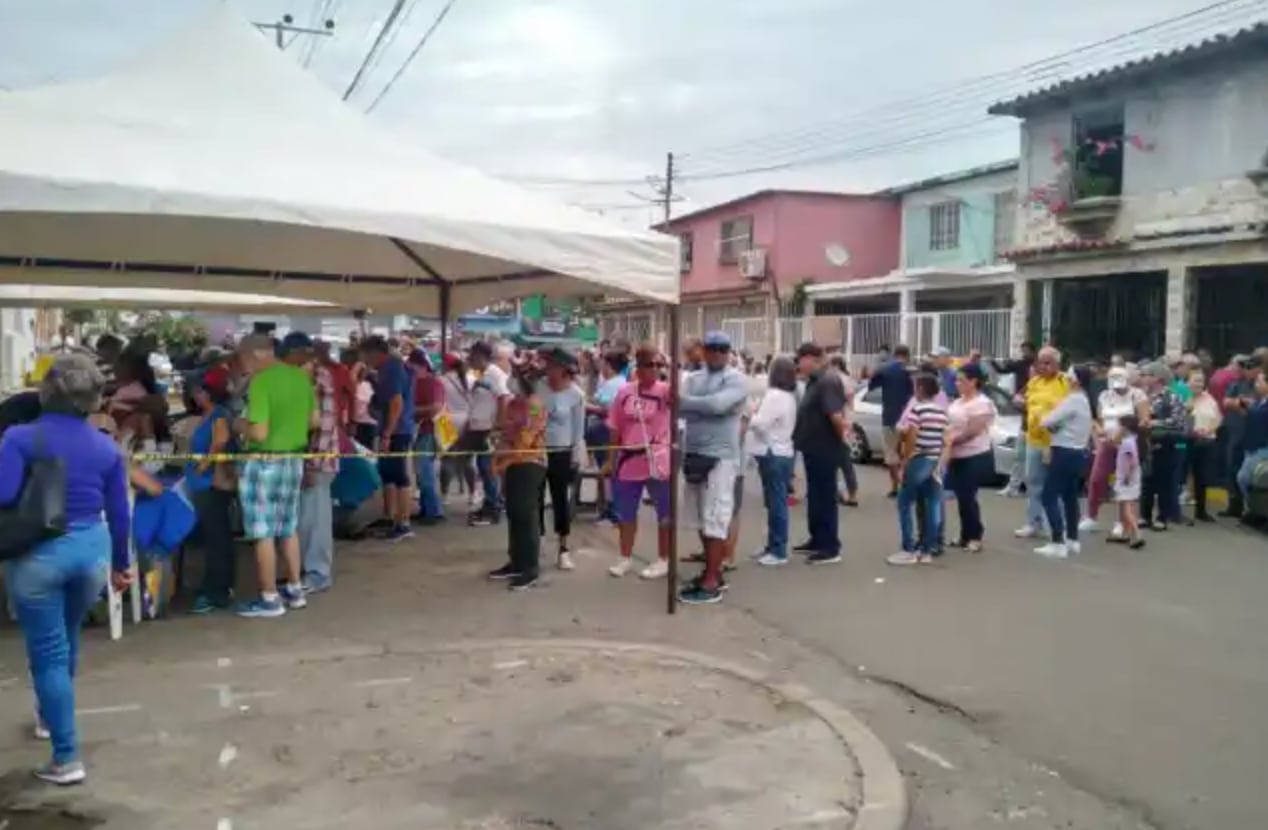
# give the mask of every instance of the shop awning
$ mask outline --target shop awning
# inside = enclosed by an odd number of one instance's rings
[[[380,312],[434,314],[440,312],[440,286],[445,285],[453,315],[501,299],[540,293],[562,295],[598,292],[678,302],[677,240],[664,235],[625,227],[435,156],[351,108],[247,23],[218,3],[212,13],[125,67],[93,81],[0,93],[0,282],[230,291],[315,300]]]

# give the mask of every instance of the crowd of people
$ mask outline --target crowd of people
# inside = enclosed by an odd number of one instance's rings
[[[1118,507],[1106,541],[1141,548],[1145,534],[1209,520],[1207,486],[1222,476],[1230,487],[1226,515],[1252,520],[1245,506],[1264,486],[1268,447],[1268,350],[1235,357],[1218,369],[1201,353],[1136,364],[1116,355],[1104,364],[1065,365],[1057,348],[1024,346],[1016,360],[955,359],[943,348],[917,359],[901,344],[855,376],[840,357],[810,342],[791,355],[758,360],[735,352],[726,333],[713,332],[685,344],[675,401],[668,357],[653,345],[606,340],[597,350],[523,349],[478,340],[460,353],[369,335],[340,351],[299,331],[281,338],[252,333],[224,350],[203,354],[185,377],[183,414],[176,415],[143,347],[109,335],[98,338],[95,355],[63,354],[48,366],[38,388],[0,402],[0,509],[17,510],[39,459],[59,458],[64,470],[65,524],[6,567],[6,586],[27,642],[41,728],[52,736],[53,758],[38,775],[58,785],[83,781],[74,726],[73,683],[79,626],[109,577],[120,591],[133,579],[129,547],[132,505],[179,490],[191,506],[204,565],[191,612],[202,615],[233,608],[239,616],[275,619],[334,585],[337,492],[349,468],[374,471],[366,497],[379,508],[378,537],[393,543],[414,537],[414,526],[444,523],[451,489],[467,499],[463,520],[473,528],[505,524],[507,561],[487,575],[521,591],[539,583],[544,538],[553,534],[557,569],[575,569],[571,541],[583,479],[595,482],[598,520],[617,528],[613,578],[630,574],[643,507],[655,514],[657,558],[638,572],[646,580],[666,577],[673,525],[671,449],[680,430],[683,507],[679,524],[695,531],[701,547],[685,558],[703,566],[679,591],[684,604],[719,603],[736,558],[746,471],[757,471],[766,515],[765,538],[753,555],[761,566],[779,567],[798,551],[811,566],[842,561],[841,505],[858,506],[860,494],[850,449],[856,440],[854,398],[878,388],[898,550],[886,558],[894,566],[931,564],[950,546],[978,553],[988,541],[978,494],[995,476],[993,427],[999,414],[985,385],[1009,375],[1024,424],[1005,496],[1026,496],[1025,521],[1014,534],[1042,541],[1035,552],[1053,558],[1077,554],[1110,500]],[[249,597],[237,597],[236,538],[254,547],[255,581]],[[790,537],[790,508],[804,499],[808,537],[798,545]],[[1194,512],[1190,521],[1182,506],[1191,484]]]

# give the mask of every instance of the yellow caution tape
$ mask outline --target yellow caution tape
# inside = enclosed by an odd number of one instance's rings
[[[283,453],[258,452],[220,453],[160,453],[152,452],[131,454],[131,459],[136,462],[158,462],[162,463],[200,461],[206,460],[214,463],[262,460],[284,460],[288,459],[321,460],[352,458],[376,459],[383,458],[413,458],[423,456],[438,458],[455,457],[472,457],[482,455],[530,455],[547,453],[547,447],[532,449],[441,450],[431,451],[412,450],[393,452],[305,452]],[[645,444],[633,445],[607,445],[586,447],[589,452],[601,451],[606,452],[627,450],[645,451]]]

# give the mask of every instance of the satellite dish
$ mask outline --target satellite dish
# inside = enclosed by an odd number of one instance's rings
[[[850,254],[847,248],[838,243],[831,243],[825,246],[825,256],[828,262],[833,266],[838,267],[842,267],[850,263]]]

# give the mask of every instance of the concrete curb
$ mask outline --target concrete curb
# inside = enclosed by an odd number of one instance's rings
[[[606,655],[638,655],[676,661],[736,678],[805,707],[833,731],[859,767],[862,796],[857,815],[848,826],[849,830],[902,830],[907,823],[908,807],[905,782],[892,755],[876,735],[849,711],[814,695],[806,687],[779,682],[763,672],[697,652],[649,644],[601,640],[531,638],[527,639],[481,639],[456,641],[434,645],[390,649],[387,654],[419,656],[446,653],[469,653],[475,651],[501,651],[566,650],[600,652]]]

